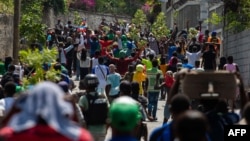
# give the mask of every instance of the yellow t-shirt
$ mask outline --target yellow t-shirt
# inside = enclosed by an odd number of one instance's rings
[[[143,89],[142,84],[145,80],[146,82],[146,74],[142,72],[135,72],[133,76],[133,82],[138,82],[139,84],[139,94],[142,95],[143,95]]]

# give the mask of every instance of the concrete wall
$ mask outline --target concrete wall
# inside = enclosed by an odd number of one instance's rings
[[[0,58],[3,59],[7,56],[12,56],[13,44],[13,16],[2,14],[0,14]]]
[[[91,13],[83,11],[78,11],[78,12],[82,18],[86,18],[87,19],[88,27],[91,29],[97,29],[102,20],[102,18],[105,18],[107,23],[109,24],[111,22],[115,21],[115,19],[114,15],[102,13]],[[61,19],[61,22],[62,20],[64,24],[65,23],[69,20],[74,21],[74,11],[70,11],[68,14],[55,16],[54,17],[53,16],[54,20]],[[117,15],[116,17],[120,20],[125,20],[129,22],[131,21],[131,17],[127,16]],[[57,23],[57,21],[54,22]]]
[[[240,33],[232,35],[230,35],[227,37],[224,36],[223,53],[224,56],[233,56],[234,58],[234,62],[238,64],[242,77],[244,81],[245,86],[250,87],[250,49],[249,44],[250,46],[250,39],[249,41],[250,35],[250,30],[247,30]]]

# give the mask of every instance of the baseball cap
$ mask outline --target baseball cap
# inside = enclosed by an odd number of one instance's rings
[[[139,106],[137,102],[133,99],[131,97],[125,96],[121,96],[113,101],[109,110],[109,117],[111,125],[113,128],[121,132],[127,132],[131,131],[135,128],[139,121],[141,117],[141,115],[139,111]]]

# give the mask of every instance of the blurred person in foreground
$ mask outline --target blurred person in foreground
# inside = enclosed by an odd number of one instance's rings
[[[139,111],[139,106],[136,101],[131,98],[132,97],[125,96],[121,96],[113,101],[109,110],[109,123],[112,129],[112,139],[111,137],[110,141],[136,141],[138,140],[134,137],[133,136],[133,132],[135,131],[136,127],[139,122],[141,118],[141,115]]]
[[[68,102],[64,99],[64,92],[60,89],[58,85],[50,82],[43,82],[36,85],[32,90],[28,92],[29,94],[23,97],[21,96],[19,100],[16,102],[4,121],[5,121],[5,127],[0,130],[0,135],[3,140],[8,141],[23,140],[46,141],[92,141],[92,138],[89,132],[82,128],[77,125],[73,120],[75,113],[72,103]]]

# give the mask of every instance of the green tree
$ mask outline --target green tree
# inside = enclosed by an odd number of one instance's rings
[[[133,20],[132,18],[132,23],[133,23],[138,27],[136,28],[141,28],[147,25],[148,22],[146,16],[142,10],[140,9],[138,9],[135,14]]]
[[[7,14],[13,14],[14,10],[12,9],[14,9],[14,5],[13,0],[0,0],[0,13]]]
[[[159,40],[163,37],[165,36],[166,37],[169,33],[170,32],[166,25],[166,17],[164,13],[162,12],[161,12],[157,15],[156,20],[153,24],[151,29],[152,31],[152,32],[156,38],[158,40]]]
[[[45,35],[44,30],[45,32],[46,25],[42,23],[42,18],[41,20],[43,8],[42,1],[37,0],[33,0],[33,1],[29,3],[25,3],[28,1],[24,1],[24,3],[22,3],[22,15],[20,25],[20,36],[25,38],[29,44],[36,42],[43,43],[44,45],[46,38],[45,40]]]
[[[24,77],[23,79],[24,87],[26,87],[30,85],[34,85],[42,81],[47,80],[55,82],[56,81],[60,79],[58,75],[57,76],[58,72],[53,69],[53,67],[48,71],[47,72],[43,69],[43,65],[46,64],[54,62],[56,61],[58,50],[57,52],[56,48],[50,49],[52,50],[44,48],[42,52],[42,54],[38,49],[34,50],[29,50],[31,49],[26,50],[22,50],[19,52],[20,56],[20,60],[21,60],[23,64],[27,65],[35,70],[35,73],[30,75],[29,77]]]

